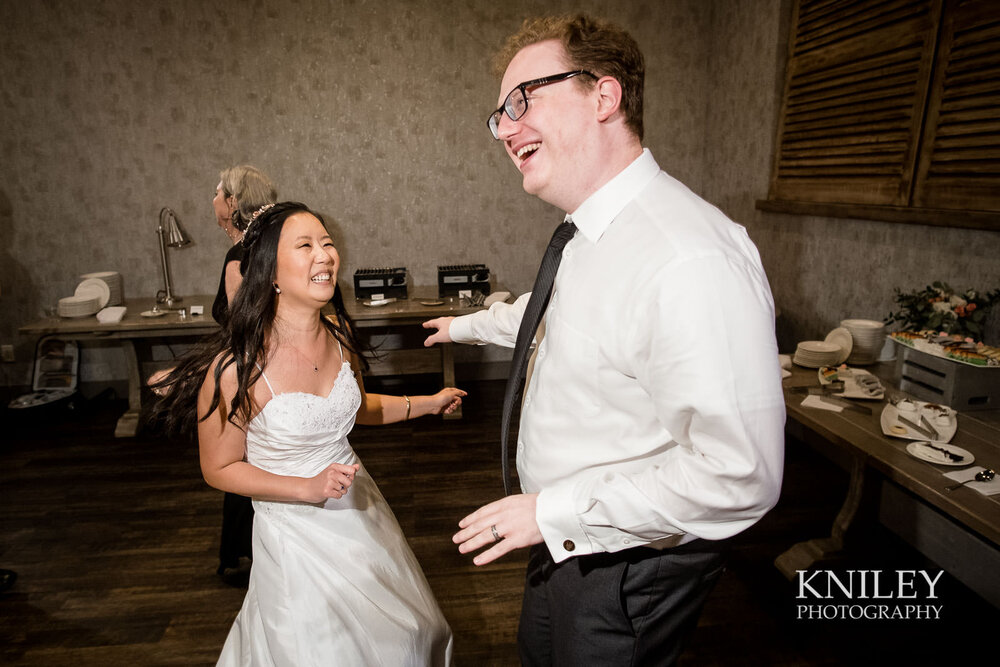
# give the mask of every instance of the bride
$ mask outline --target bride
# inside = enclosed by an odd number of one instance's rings
[[[167,415],[178,415],[183,401],[197,401],[200,460],[204,479],[215,488],[252,497],[255,509],[253,563],[247,595],[222,650],[219,665],[442,665],[451,661],[452,635],[420,568],[386,502],[346,439],[354,423],[379,424],[455,410],[465,392],[449,387],[431,396],[387,396],[367,393],[361,380],[362,350],[335,284],[339,255],[320,217],[301,204],[286,202],[261,208],[245,233],[244,280],[230,307],[230,320],[209,346],[178,367],[165,401],[175,401]],[[323,316],[320,310],[332,300],[336,316]]]

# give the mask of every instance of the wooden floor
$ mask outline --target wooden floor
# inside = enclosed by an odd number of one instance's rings
[[[95,400],[68,413],[20,415],[15,422],[8,410],[0,427],[0,567],[17,570],[19,578],[13,589],[0,595],[0,663],[31,665],[213,665],[245,592],[245,578],[222,579],[215,574],[222,495],[206,486],[199,474],[195,444],[150,435],[117,441],[111,435],[119,404]],[[987,624],[1000,628],[998,613],[945,574],[942,586],[943,621],[796,621],[795,590],[771,565],[775,556],[796,541],[825,534],[843,496],[847,476],[818,456],[790,443],[783,498],[775,510],[736,540],[728,569],[710,599],[682,662],[682,666],[776,665],[957,664],[994,653],[988,636],[972,631]],[[456,665],[516,665],[515,634],[524,565],[523,554],[479,570],[449,542],[459,517],[495,496],[501,487],[497,451],[502,383],[472,384],[461,422],[426,418],[398,426],[357,429],[350,439],[394,510],[455,633]],[[845,568],[934,568],[916,554],[876,529]],[[413,393],[428,389],[409,380],[398,392]]]

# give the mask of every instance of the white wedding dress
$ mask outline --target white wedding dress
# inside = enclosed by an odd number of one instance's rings
[[[224,645],[218,664],[240,666],[384,665],[393,667],[449,664],[453,637],[421,570],[393,514],[376,485],[362,465],[345,497],[318,504],[254,501],[253,560],[247,595]],[[346,359],[328,397],[299,392],[277,393],[265,376],[273,397],[251,421],[247,431],[247,461],[275,474],[312,477],[334,462],[349,464],[360,462],[347,440],[360,404],[360,391]]]

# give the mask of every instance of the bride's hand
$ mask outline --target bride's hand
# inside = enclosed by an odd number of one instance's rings
[[[430,407],[430,414],[449,414],[455,411],[462,403],[462,397],[467,395],[467,392],[453,387],[448,387],[429,397]]]
[[[165,396],[169,390],[165,387],[152,387],[155,384],[165,379],[169,374],[172,369],[164,369],[157,371],[150,376],[147,381],[147,385],[151,386],[152,391],[159,396]]]
[[[359,468],[358,464],[349,465],[333,463],[316,476],[306,480],[306,484],[304,501],[314,503],[322,502],[330,498],[338,499],[344,496],[354,481],[355,475]]]

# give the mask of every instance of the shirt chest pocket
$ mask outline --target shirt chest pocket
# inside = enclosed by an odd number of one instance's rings
[[[545,392],[558,401],[556,407],[579,415],[596,415],[601,409],[599,377],[600,351],[597,341],[562,321],[554,320],[548,323],[546,333],[539,349],[537,363],[544,363],[545,369],[543,373],[546,386],[539,386],[537,390]]]

